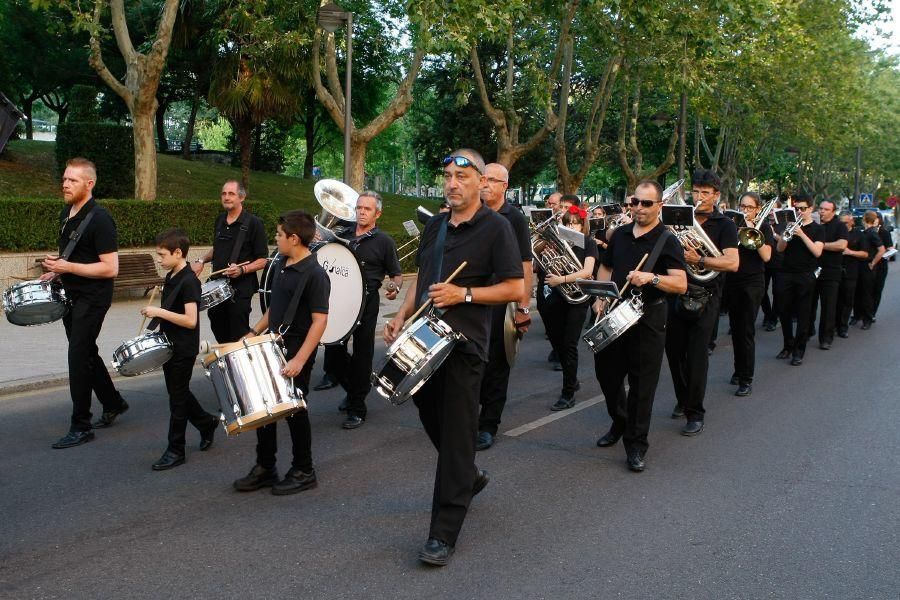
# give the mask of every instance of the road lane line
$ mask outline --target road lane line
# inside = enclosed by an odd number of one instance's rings
[[[509,430],[502,434],[509,437],[516,437],[582,410],[603,402],[604,400],[603,396],[597,396],[576,404],[573,408],[551,414],[516,428]]]

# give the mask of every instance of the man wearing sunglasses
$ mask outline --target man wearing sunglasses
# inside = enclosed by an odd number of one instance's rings
[[[705,290],[708,300],[699,313],[686,313],[675,300],[670,302],[666,338],[666,354],[672,375],[677,404],[672,414],[673,418],[685,417],[686,423],[681,430],[682,435],[693,436],[700,434],[704,426],[705,410],[703,404],[706,390],[709,361],[708,349],[714,328],[719,318],[721,300],[725,276],[719,276],[707,281],[696,280],[688,270],[688,281],[701,294]],[[692,249],[685,249],[685,262],[702,270],[721,272],[736,272],[739,267],[738,237],[736,224],[718,210],[721,184],[719,177],[711,170],[700,169],[694,172],[692,179],[692,191],[696,221],[722,255],[718,257],[704,257]]]
[[[824,199],[819,205],[820,224],[823,230],[823,251],[817,262],[821,270],[813,289],[808,333],[811,337],[816,331],[815,324],[818,304],[821,304],[821,315],[819,320],[818,335],[819,348],[829,350],[833,342],[835,329],[837,298],[842,275],[843,253],[848,244],[848,233],[846,228],[837,217],[835,203]]]
[[[595,374],[605,397],[608,413],[612,421],[609,431],[596,442],[599,447],[610,447],[623,440],[628,468],[635,472],[644,471],[651,414],[665,346],[667,313],[666,302],[667,295],[685,293],[687,286],[682,246],[660,221],[662,188],[656,181],[645,181],[638,185],[630,202],[635,220],[616,229],[602,258],[597,280],[613,281],[621,288],[628,284],[640,294],[643,304],[643,314],[638,322],[594,356]],[[636,270],[643,257],[652,254],[661,236],[666,236],[655,263]],[[627,376],[629,385],[627,396],[623,385]],[[632,292],[627,291],[625,296],[630,299]]]
[[[815,272],[818,266],[817,260],[822,254],[824,247],[822,226],[812,220],[812,199],[810,195],[803,193],[793,194],[791,200],[800,224],[789,241],[785,241],[782,233],[775,236],[777,240],[777,251],[784,254],[782,269],[776,280],[776,294],[784,342],[783,348],[776,357],[780,359],[791,359],[790,365],[798,366],[802,364],[808,336],[812,297],[816,279]],[[797,327],[796,336],[793,330],[793,318],[797,318]]]
[[[475,150],[460,149],[443,160],[444,193],[451,212],[436,215],[427,223],[421,236],[417,256],[418,274],[416,285],[410,287],[397,314],[385,327],[384,338],[389,345],[397,339],[407,319],[429,298],[442,313],[441,319],[466,338],[458,342],[445,360],[413,397],[424,429],[438,452],[429,536],[417,557],[423,562],[439,566],[446,565],[452,554],[472,497],[481,491],[488,482],[487,474],[476,467],[475,458],[480,386],[488,356],[491,319],[490,306],[522,301],[525,293],[521,254],[509,222],[481,202],[480,191],[486,184],[483,159]],[[466,265],[451,283],[442,283],[465,261]]]

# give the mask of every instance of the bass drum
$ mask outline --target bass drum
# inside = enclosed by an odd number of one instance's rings
[[[327,326],[320,342],[325,345],[333,345],[342,343],[350,336],[358,325],[366,299],[366,289],[362,268],[353,252],[343,243],[339,241],[313,243],[311,248],[318,262],[328,274],[331,286]],[[262,273],[259,294],[260,305],[263,312],[268,309],[273,279],[283,263],[284,257],[275,250],[271,255]]]

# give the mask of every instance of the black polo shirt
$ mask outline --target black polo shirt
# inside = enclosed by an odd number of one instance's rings
[[[173,275],[171,271],[166,275],[161,296],[161,305],[174,313],[185,314],[185,305],[193,302],[198,305],[198,314],[202,291],[200,282],[189,266],[186,266]],[[168,340],[172,343],[175,357],[195,357],[199,351],[200,338],[199,317],[198,325],[191,329],[182,327],[164,319],[160,319],[160,331],[166,334]],[[173,296],[177,289],[177,295]]]
[[[886,249],[890,248],[894,246],[893,240],[890,234],[887,230],[879,226],[878,233],[882,243]]]
[[[471,219],[455,226],[448,223],[440,276],[434,277],[434,249],[441,223],[448,221],[451,213],[438,213],[428,221],[421,236],[417,257],[418,273],[415,294],[417,309],[421,304],[423,291],[434,282],[443,282],[464,260],[468,264],[451,283],[461,287],[486,287],[494,280],[519,279],[524,278],[521,256],[512,229],[507,220],[486,206],[482,205]],[[482,304],[471,304],[461,303],[448,308],[441,318],[455,330],[466,336],[470,343],[458,345],[462,351],[477,355],[486,362],[490,328],[490,306]]]
[[[760,280],[764,275],[766,267],[766,263],[759,254],[758,250],[752,250],[739,245],[739,266],[738,271],[726,273],[726,285],[742,284],[752,281]],[[775,254],[774,249],[775,243],[773,230],[769,224],[766,223],[761,226],[760,230],[764,238],[764,244],[773,248],[773,255]]]
[[[512,228],[520,254],[522,262],[528,261],[532,261],[531,238],[528,220],[522,212],[505,201],[497,212],[507,220]]]
[[[262,220],[243,208],[237,219],[229,225],[227,221],[227,213],[223,212],[217,218],[215,224],[215,236],[213,247],[212,267],[214,271],[223,269],[227,267],[242,226],[246,225],[247,229],[235,262],[236,264],[268,257],[268,249],[266,236]],[[255,294],[259,286],[257,276],[255,271],[229,280],[233,288],[244,296]]]
[[[843,261],[843,255],[842,251],[834,251],[824,250],[818,260],[818,264],[823,270],[821,276],[828,277],[834,279],[839,277]],[[838,218],[834,217],[827,223],[820,223],[823,231],[823,242],[828,243],[848,239],[846,227]]]
[[[701,226],[704,231],[716,247],[724,254],[725,249],[739,247],[737,227],[733,220],[714,208],[713,212],[709,215]],[[724,285],[725,277],[720,275],[707,282],[701,282],[690,278],[691,271],[688,269],[689,281],[713,290],[720,290]]]
[[[292,298],[297,288],[303,285],[303,290],[293,319],[284,335],[285,338],[292,338],[296,341],[305,338],[312,323],[312,313],[328,314],[330,290],[330,280],[326,272],[318,263],[313,253],[296,263],[286,266],[287,256],[279,255],[272,264],[273,277],[269,307],[269,330],[278,333],[282,325]]]
[[[633,236],[634,223],[629,223],[617,228],[613,233],[603,257],[603,265],[612,271],[611,280],[615,282],[620,290],[624,287],[628,273],[636,268],[645,254],[651,254],[659,236],[667,229],[661,222],[651,230],[638,237]],[[673,234],[667,238],[651,272],[661,275],[667,275],[669,269],[687,270],[682,246]],[[666,293],[649,284],[640,288],[643,302],[648,304],[665,297]],[[648,272],[645,264],[641,271]]]
[[[92,264],[100,261],[100,255],[118,251],[116,225],[108,211],[91,198],[79,210],[74,216],[69,217],[70,207],[66,205],[60,213],[59,224],[58,253],[61,255],[68,244],[70,237],[81,224],[88,212],[94,211],[91,219],[68,260],[73,263]],[[89,298],[101,304],[111,304],[114,278],[97,279],[84,277],[72,274],[63,274],[60,279],[67,293]]]
[[[337,235],[348,242],[351,249],[359,261],[366,280],[368,293],[373,293],[379,289],[385,276],[395,277],[402,274],[395,242],[390,236],[380,231],[377,226],[359,237],[355,235],[356,224],[338,231]]]
[[[794,235],[784,251],[784,257],[782,267],[782,271],[786,273],[807,273],[812,274],[818,266],[817,258],[810,252],[803,241],[796,235]],[[810,239],[814,242],[823,241],[824,233],[821,225],[811,221],[808,225],[802,226],[803,230]]]
[[[877,255],[879,247],[884,246],[884,244],[878,232],[877,228],[872,227],[865,230],[864,234],[866,241],[868,256],[867,262],[870,262]]]
[[[859,270],[866,261],[866,259],[862,259],[847,255],[842,256],[843,274],[843,279],[854,280],[858,278]],[[848,233],[848,249],[855,251],[864,251],[868,253],[868,241],[863,230],[857,227],[853,227]]]

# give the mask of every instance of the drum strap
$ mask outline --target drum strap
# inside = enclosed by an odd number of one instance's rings
[[[666,228],[660,235],[656,242],[646,263],[641,269],[645,272],[652,272],[653,269],[660,255],[668,237],[674,235]]]
[[[449,213],[447,217],[442,219],[437,236],[434,249],[434,257],[433,259],[434,267],[427,284],[421,292],[418,305],[420,306],[428,300],[428,289],[431,285],[441,281],[443,254],[449,219]]]
[[[167,296],[166,301],[161,303],[161,308],[169,311],[177,298],[185,280],[182,278],[175,286],[171,293]],[[154,317],[147,325],[147,330],[155,330],[160,324],[160,318]]]
[[[64,260],[68,260],[91,220],[94,214],[94,207],[87,213],[77,229],[70,234],[68,242],[63,252],[60,256],[60,259]]]
[[[228,264],[237,264],[238,256],[249,227],[248,223],[242,223],[230,255]]]
[[[278,334],[283,335],[291,328],[299,303],[300,299],[306,286],[308,279],[304,279],[302,283],[295,289],[290,302],[287,308],[280,328]]]

